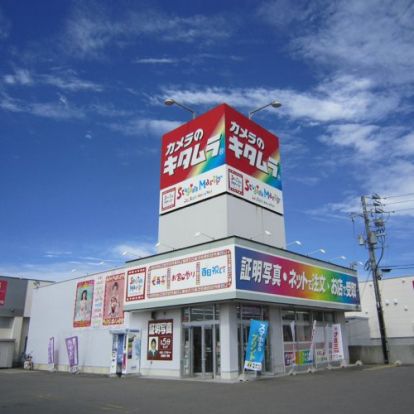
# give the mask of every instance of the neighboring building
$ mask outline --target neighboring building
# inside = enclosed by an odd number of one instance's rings
[[[293,369],[306,369],[312,365],[321,366],[348,360],[346,337],[341,335],[345,325],[344,311],[359,310],[359,295],[357,278],[354,270],[294,253],[286,250],[280,166],[279,141],[276,137],[230,107],[224,104],[163,136],[158,254],[128,262],[123,267],[38,289],[35,294],[29,337],[29,348],[34,350],[35,367],[45,369],[52,364],[62,371],[75,367],[85,372],[116,373],[175,377],[200,376],[233,380],[243,373],[251,320],[268,321],[269,331],[261,373],[276,374]]]
[[[42,285],[46,285],[53,282],[24,279],[14,277],[0,276],[0,368],[15,366],[21,364],[21,357],[26,351],[26,346],[30,320],[32,296],[33,290]]]
[[[389,278],[380,280],[379,285],[381,294],[386,331],[390,350],[390,358],[391,362],[398,360],[408,363],[414,363],[414,276],[403,276],[401,277]],[[352,359],[360,359],[368,363],[378,363],[383,361],[373,281],[360,283],[361,313],[346,313],[349,339],[351,349]]]

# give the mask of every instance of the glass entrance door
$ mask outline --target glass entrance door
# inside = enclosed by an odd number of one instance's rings
[[[213,364],[214,359],[213,334],[212,326],[194,326],[190,328],[192,332],[192,344],[193,366],[193,374],[211,377],[213,376],[214,369]]]
[[[220,374],[220,353],[219,330],[219,325],[201,325],[199,326],[190,326],[184,328],[184,344],[183,367],[183,375],[201,376],[210,378]]]

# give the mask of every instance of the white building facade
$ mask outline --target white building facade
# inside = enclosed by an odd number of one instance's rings
[[[414,276],[401,276],[403,277],[387,278],[379,281],[385,325],[391,363],[399,360],[406,363],[414,363]],[[351,312],[346,314],[349,340],[354,359],[360,359],[368,363],[380,363],[383,359],[380,343],[380,336],[374,287],[372,281],[360,283],[361,312],[357,313]]]
[[[75,364],[82,371],[172,377],[199,376],[232,380],[245,373],[244,364],[251,320],[267,321],[269,330],[261,373],[273,375],[296,369],[348,360],[346,338],[342,333],[345,324],[344,311],[359,310],[359,290],[355,271],[294,253],[286,250],[279,144],[278,138],[224,104],[163,136],[162,149],[158,254],[128,262],[124,267],[99,274],[60,283],[37,290],[29,339],[36,367],[47,368],[48,364],[63,370]]]

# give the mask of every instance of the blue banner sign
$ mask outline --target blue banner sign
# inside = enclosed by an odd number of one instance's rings
[[[246,352],[244,368],[249,370],[258,371],[262,371],[262,363],[264,359],[265,346],[268,329],[268,321],[251,320],[250,325],[250,330],[247,348]]]

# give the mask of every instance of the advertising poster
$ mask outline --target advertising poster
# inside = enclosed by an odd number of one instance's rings
[[[74,316],[73,323],[73,327],[87,327],[91,326],[92,313],[92,309],[94,290],[94,280],[88,280],[84,281],[78,282],[76,290],[75,299]]]
[[[139,268],[130,270],[128,270],[127,275],[127,285],[126,300],[127,302],[132,301],[140,300],[144,299],[145,295],[146,270],[144,266],[143,268]]]
[[[200,201],[226,191],[225,169],[220,167],[224,165],[225,159],[225,133],[224,106],[220,105],[195,119],[164,135],[162,141],[161,164],[160,201],[160,214]]]
[[[50,337],[52,338],[49,338],[48,349],[48,364],[50,365],[54,365],[54,352],[55,354],[54,347],[54,337]]]
[[[69,365],[71,370],[72,371],[76,370],[78,366],[78,338],[77,336],[73,336],[65,339],[67,351]]]
[[[173,319],[169,320],[159,320],[149,321],[148,328],[148,337],[147,360],[173,360]]]
[[[103,312],[103,308],[105,288],[105,279],[103,275],[100,275],[95,278],[94,294],[94,298],[92,310],[92,328],[98,328],[102,327]]]
[[[311,354],[311,350],[309,349],[305,349],[307,350],[300,350],[296,352],[296,364],[299,365],[308,365],[313,363],[313,357]]]
[[[6,297],[8,282],[7,280],[1,280],[0,278],[0,306],[4,306],[5,305]]]
[[[123,309],[124,305],[124,299],[125,291],[124,293],[125,276],[124,272],[116,275],[107,276],[105,282],[105,288],[104,305],[102,322],[104,326],[112,325],[116,325],[123,324],[124,320],[124,313]]]
[[[295,352],[293,351],[286,351],[285,350],[284,355],[285,366],[290,366],[294,365],[296,360],[295,356]]]
[[[339,324],[333,324],[332,327],[332,361],[340,361],[344,359],[343,343],[342,340],[341,325]]]
[[[266,340],[268,329],[268,321],[250,320],[250,329],[245,359],[244,369],[258,371],[262,371],[262,364],[264,359],[265,347]]]
[[[281,174],[279,140],[276,136],[227,105],[225,110],[226,116],[226,163],[228,167],[228,191],[253,203],[279,213],[283,214]]]
[[[166,296],[178,295],[227,288],[231,286],[232,280],[231,251],[227,249],[215,251],[199,255],[187,257],[157,264],[148,267],[147,298],[156,298]]]
[[[309,365],[313,363],[313,356],[312,358],[310,349],[305,349],[307,350],[289,351],[285,351],[284,353],[285,367],[299,365],[297,366]]]
[[[357,277],[349,274],[341,273],[312,265],[305,264],[297,261],[239,247],[236,247],[236,289],[259,292],[266,294],[297,298],[315,301],[321,301],[353,305],[359,305],[360,301]]]

